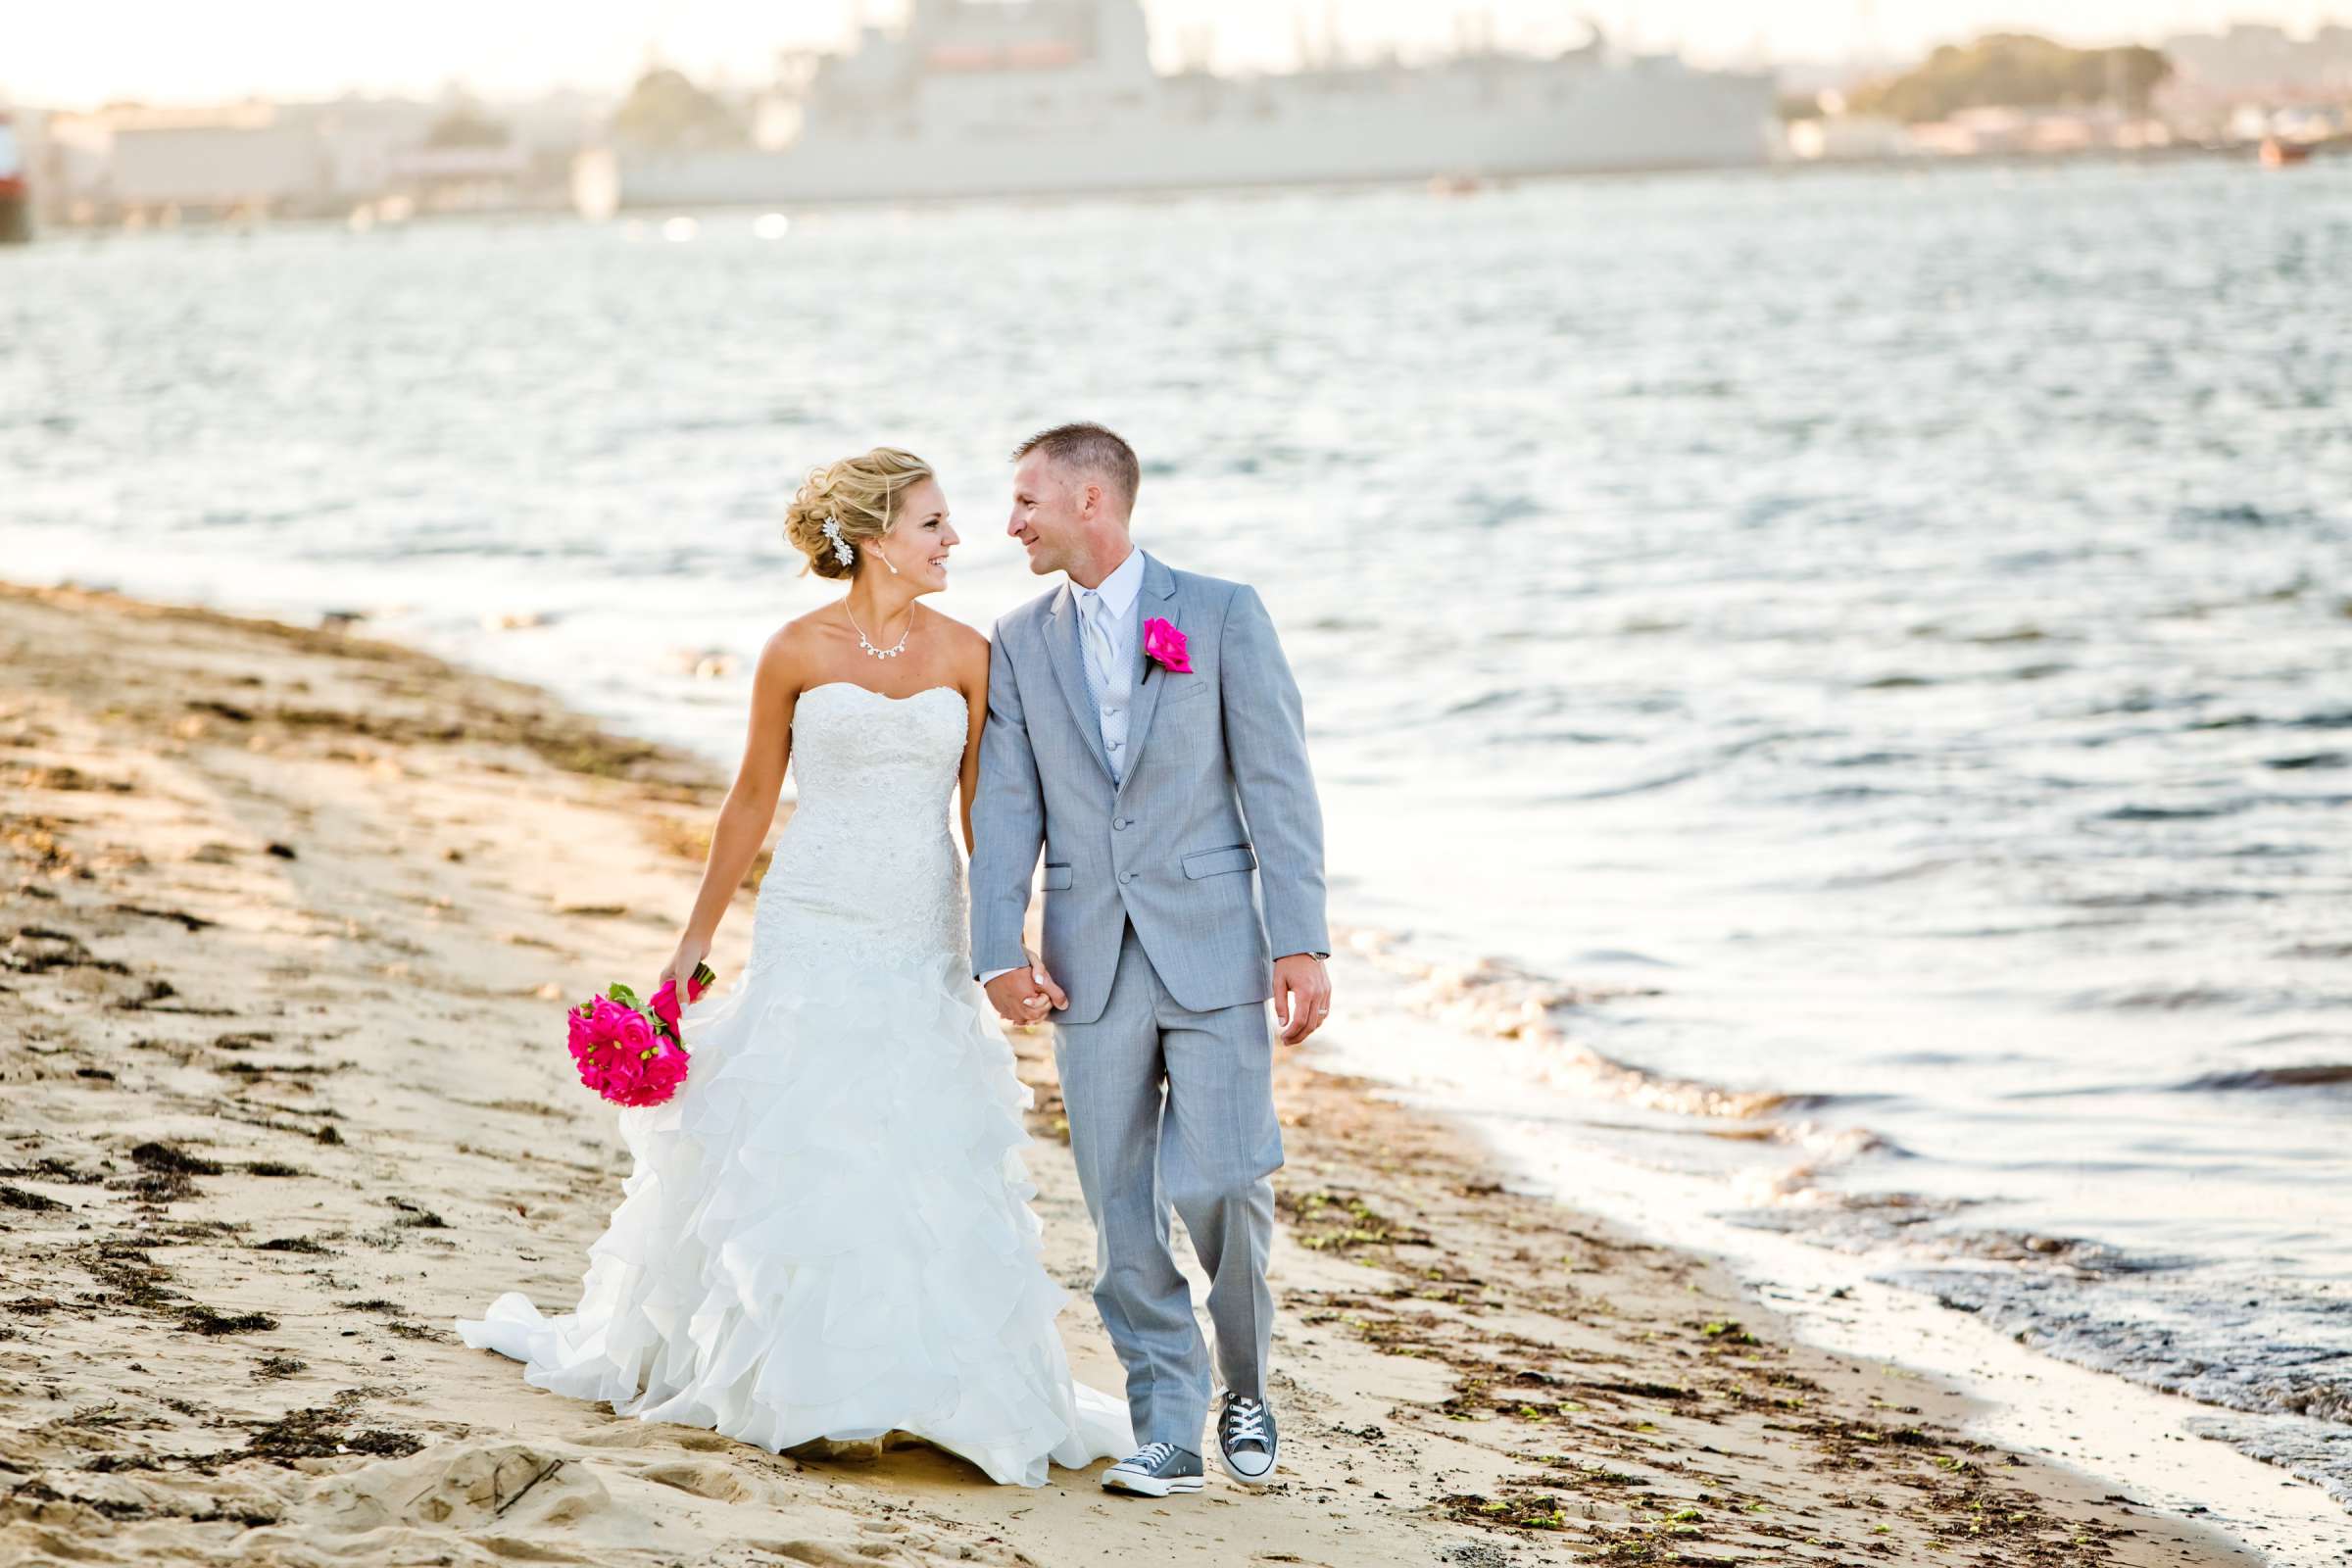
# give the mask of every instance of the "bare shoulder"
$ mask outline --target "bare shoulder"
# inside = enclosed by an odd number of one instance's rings
[[[772,679],[781,678],[789,685],[798,685],[800,676],[816,666],[827,629],[826,621],[832,612],[828,606],[789,621],[775,631],[761,648],[759,663],[760,674]]]
[[[919,608],[924,632],[928,636],[937,636],[960,658],[976,651],[984,656],[989,645],[986,635],[964,622],[924,606]]]
[[[924,607],[921,612],[925,618],[923,624],[926,636],[936,636],[947,651],[947,658],[960,679],[985,681],[988,672],[991,645],[985,634],[963,622]]]

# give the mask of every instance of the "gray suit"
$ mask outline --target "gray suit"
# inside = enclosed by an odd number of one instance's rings
[[[1136,1436],[1200,1452],[1210,1393],[1209,1359],[1168,1247],[1168,1206],[1179,1211],[1208,1276],[1218,1373],[1228,1388],[1262,1396],[1272,1304],[1263,1275],[1273,1217],[1269,1175],[1283,1160],[1271,1092],[1270,956],[1327,952],[1321,815],[1306,756],[1301,702],[1264,606],[1249,587],[1170,569],[1147,556],[1131,652],[1137,665],[1124,768],[1114,774],[1082,669],[1078,609],[1067,583],[1004,616],[996,626],[970,875],[974,971],[1023,966],[1022,928],[1041,849],[1045,858],[1044,960],[1070,1000],[1056,1019],[1056,1053],[1080,1179],[1099,1235],[1096,1299],[1127,1371]],[[1166,618],[1185,634],[1192,673],[1172,673],[1145,658],[1141,630],[1146,618]]]

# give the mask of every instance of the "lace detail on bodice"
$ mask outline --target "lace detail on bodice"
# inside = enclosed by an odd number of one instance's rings
[[[778,962],[816,966],[847,958],[862,965],[930,963],[967,951],[963,865],[950,831],[950,808],[968,731],[968,708],[960,691],[940,686],[898,700],[847,682],[831,682],[803,691],[794,712],[791,768],[800,790],[797,807],[778,842],[759,894],[747,976]]]

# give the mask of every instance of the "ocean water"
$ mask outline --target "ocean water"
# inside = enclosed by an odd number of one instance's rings
[[[822,601],[776,528],[800,468],[885,440],[937,464],[965,539],[942,609],[981,625],[1038,587],[1002,532],[1012,442],[1064,416],[1112,422],[1146,458],[1139,535],[1173,564],[1254,581],[1274,610],[1306,693],[1332,832],[1334,911],[1364,957],[1393,971],[1449,1063],[1491,1072],[1497,1118],[1538,1101],[1579,1150],[1694,1177],[1722,1213],[1843,1250],[2050,1352],[2208,1401],[2217,1432],[2352,1494],[2352,164],[2278,172],[2217,163],[1663,178],[1531,186],[1450,201],[1409,191],[800,215],[780,239],[730,214],[675,225],[537,223],[51,239],[0,262],[0,571],[307,615],[333,608],[728,761],[740,743],[745,660],[774,624]]]

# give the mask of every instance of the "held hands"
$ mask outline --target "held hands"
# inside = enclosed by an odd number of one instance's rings
[[[1011,969],[988,982],[985,988],[990,1001],[1002,1017],[1008,1023],[1026,1025],[1043,1021],[1050,1009],[1067,1008],[1069,1000],[1042,963],[1032,960],[1029,964]]]
[[[1282,1044],[1295,1047],[1308,1038],[1328,1019],[1333,992],[1324,961],[1311,954],[1298,954],[1280,957],[1274,964],[1274,1001]]]

